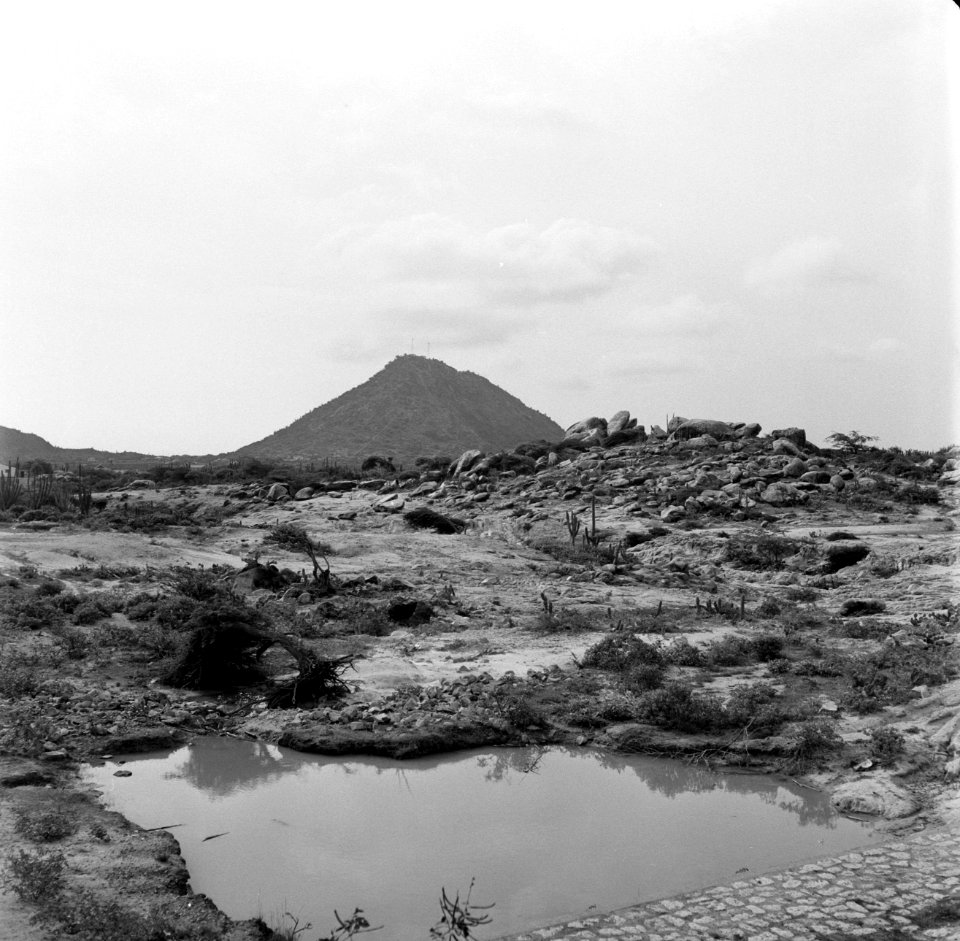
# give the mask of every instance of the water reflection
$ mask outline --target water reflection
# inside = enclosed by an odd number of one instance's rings
[[[701,765],[692,765],[681,761],[654,759],[590,749],[556,747],[549,749],[504,749],[476,756],[475,761],[485,780],[494,782],[521,781],[525,775],[539,773],[546,754],[564,755],[568,758],[594,762],[605,770],[618,774],[632,772],[650,790],[671,799],[684,795],[721,791],[733,794],[748,795],[795,815],[801,827],[811,825],[834,828],[837,817],[827,801],[810,799],[793,783],[758,774],[714,771]]]
[[[197,788],[224,797],[241,790],[252,788],[295,772],[302,763],[294,753],[284,751],[276,746],[259,742],[237,742],[226,739],[211,739],[203,748],[189,747],[176,752],[178,756],[185,752],[184,761],[163,776],[167,779],[182,779]]]
[[[676,761],[579,749],[495,749],[399,762],[383,759],[310,756],[255,742],[211,738],[163,757],[129,759],[130,777],[113,778],[114,765],[87,769],[86,778],[103,791],[109,804],[146,828],[174,823],[195,890],[207,893],[235,918],[286,910],[324,927],[334,907],[342,911],[358,904],[390,928],[393,941],[422,940],[424,929],[435,921],[434,901],[441,886],[464,889],[475,875],[484,901],[496,901],[494,932],[499,936],[574,916],[593,905],[603,910],[723,882],[745,867],[751,874],[858,846],[871,839],[868,829],[832,814],[825,796],[786,782],[745,774],[723,774]]]

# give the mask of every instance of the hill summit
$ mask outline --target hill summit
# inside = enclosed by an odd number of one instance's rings
[[[489,452],[511,448],[526,441],[545,439],[555,441],[562,439],[564,431],[558,424],[476,373],[457,370],[436,359],[409,354],[396,357],[369,380],[308,413],[272,435],[237,450],[236,455],[266,458],[318,460],[326,458],[355,464],[374,454],[411,464],[418,456],[446,455],[452,458],[473,447]]]

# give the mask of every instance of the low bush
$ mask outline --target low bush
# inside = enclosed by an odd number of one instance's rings
[[[88,654],[92,646],[92,641],[86,634],[74,627],[63,625],[54,629],[55,642],[61,647],[68,659],[79,660],[84,659]]]
[[[705,645],[703,653],[705,663],[711,667],[724,667],[741,666],[751,663],[755,658],[755,648],[749,639],[736,635],[731,634]]]
[[[21,900],[33,903],[40,903],[57,895],[64,886],[64,876],[65,858],[61,852],[44,852],[22,849],[18,849],[6,857],[4,868],[0,876],[5,891],[13,892]]]
[[[752,736],[762,737],[776,733],[792,716],[781,707],[776,690],[769,683],[757,682],[752,684],[738,686],[733,689],[725,705],[727,725],[732,728],[747,728]]]
[[[841,607],[839,613],[841,617],[846,617],[876,614],[881,613],[886,610],[886,604],[882,601],[875,599],[851,599],[844,602]]]
[[[728,540],[725,547],[724,560],[743,568],[755,570],[778,570],[783,568],[786,559],[800,551],[802,545],[799,541],[785,537],[764,534],[759,536],[739,535]]]
[[[763,634],[753,638],[750,642],[754,656],[758,662],[767,663],[782,658],[784,640],[782,636],[774,634]]]
[[[562,609],[558,612],[544,611],[538,617],[534,629],[543,633],[575,633],[594,632],[602,628],[598,621],[600,620],[596,614],[580,612],[574,609]]]
[[[686,637],[679,637],[671,643],[663,647],[662,651],[665,662],[671,665],[683,667],[701,667],[705,660],[702,650],[698,647],[690,643]]]
[[[40,843],[55,842],[76,832],[79,824],[76,814],[70,813],[59,807],[38,807],[18,811],[16,815],[15,828],[17,833],[34,842]]]
[[[660,688],[664,683],[666,668],[662,663],[642,663],[631,666],[624,674],[621,681],[625,689],[632,693],[637,694]]]
[[[891,764],[902,755],[905,749],[905,739],[902,733],[891,727],[872,729],[869,733],[870,739],[870,756],[880,764]]]
[[[611,633],[586,650],[580,662],[581,666],[617,672],[621,673],[640,665],[662,666],[664,662],[662,649],[630,635]]]
[[[843,742],[835,728],[828,720],[810,720],[800,725],[790,746],[786,763],[787,769],[794,773],[802,772],[827,755],[842,750]]]
[[[726,714],[720,699],[715,693],[696,692],[688,683],[674,682],[646,693],[639,698],[637,712],[642,721],[668,729],[688,733],[713,733],[723,729],[727,726]]]

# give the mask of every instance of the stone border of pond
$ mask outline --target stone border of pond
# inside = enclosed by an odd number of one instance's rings
[[[947,829],[937,829],[899,840],[708,889],[498,938],[497,941],[641,941],[688,941],[707,938],[728,941],[850,941],[857,937],[877,941],[919,941],[960,938],[960,840]]]

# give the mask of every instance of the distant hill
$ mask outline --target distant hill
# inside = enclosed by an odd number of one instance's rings
[[[57,447],[38,435],[24,432],[8,427],[0,426],[0,464],[11,464],[18,459],[22,462],[34,459],[45,460],[55,465],[66,464],[101,464],[107,467],[121,469],[141,468],[154,464],[159,460],[156,456],[130,452],[110,452],[89,448],[78,449]]]
[[[542,439],[560,441],[565,433],[559,425],[479,375],[455,369],[438,360],[415,355],[401,355],[361,385],[315,409],[270,436],[240,449],[231,456],[314,460],[327,458],[346,463],[357,463],[374,454],[409,465],[419,456],[445,455],[454,458],[470,447],[488,451],[505,450],[527,441]]]

